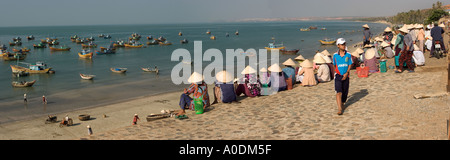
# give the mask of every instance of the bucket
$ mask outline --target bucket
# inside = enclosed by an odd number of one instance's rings
[[[363,64],[361,64],[361,67],[357,67],[356,70],[358,77],[368,77],[369,73],[369,67],[365,67],[365,65]]]
[[[203,101],[200,97],[199,99],[194,99],[194,105],[196,113],[197,114],[203,114],[204,110],[203,109]]]
[[[383,72],[387,72],[387,66],[386,62],[388,61],[385,60],[381,60],[380,63],[380,72],[385,73]]]

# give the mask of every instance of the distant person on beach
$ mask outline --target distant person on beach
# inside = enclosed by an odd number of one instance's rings
[[[417,35],[417,39],[419,41],[415,44],[418,44],[418,46],[421,52],[424,52],[425,35],[425,30],[424,32],[423,25],[421,24],[419,25],[417,25],[416,28],[420,30],[418,31]]]
[[[372,34],[368,25],[366,24],[365,23],[362,27],[364,28],[363,35],[363,46],[367,44],[370,44],[370,41],[372,37]]]
[[[189,77],[188,82],[192,84],[186,89],[185,87],[183,94],[180,96],[180,100],[179,105],[181,109],[176,115],[178,116],[182,115],[186,114],[185,109],[189,109],[195,111],[195,102],[201,101],[204,109],[210,106],[209,96],[208,91],[207,84],[203,81],[203,77],[200,73],[195,72]],[[190,94],[193,94],[193,98],[189,97]]]
[[[431,44],[430,58],[433,57],[435,48],[435,45],[434,45],[436,41],[440,41],[441,47],[445,54],[446,53],[447,53],[444,43],[442,35],[444,32],[443,28],[438,26],[438,24],[436,23],[434,23],[434,27],[431,29],[432,45]]]
[[[335,77],[335,82],[336,100],[338,107],[338,115],[342,115],[343,113],[343,106],[347,99],[349,86],[349,81],[350,83],[349,77],[352,61],[351,54],[349,53],[345,50],[346,46],[346,42],[344,38],[339,38],[336,42],[338,48],[338,52],[334,53],[333,56],[333,63],[335,67],[336,72]]]
[[[24,97],[24,103],[27,103],[27,94],[25,92]]]
[[[392,33],[392,29],[389,27],[387,27],[384,31],[383,36],[383,40],[389,44],[391,44],[391,42],[393,38],[394,34]]]
[[[88,131],[88,134],[89,136],[93,134],[92,130],[89,124],[87,127]]]
[[[47,104],[47,97],[46,99],[45,95],[42,96],[43,104]]]
[[[404,37],[403,33],[399,31],[399,33],[397,35],[396,42],[395,40],[394,48],[393,48],[395,52],[395,56],[398,56],[400,52],[403,47],[404,43]]]
[[[334,78],[334,70],[335,70],[333,65],[332,63],[331,56],[332,56],[326,49],[321,52],[315,54],[317,55],[320,55],[325,61],[325,65],[327,65],[329,69],[330,78],[332,78],[329,80],[333,80]]]
[[[140,120],[138,116],[138,114],[134,114],[133,121],[133,125],[136,125],[138,120]]]
[[[400,53],[401,54],[398,61],[399,61],[399,66],[398,70],[395,71],[395,73],[399,73],[403,72],[404,62],[406,62],[406,64],[409,70],[409,72],[414,72],[414,66],[412,63],[413,50],[414,50],[412,37],[411,36],[408,31],[408,30],[405,26],[398,30],[404,35],[404,44],[402,49]]]

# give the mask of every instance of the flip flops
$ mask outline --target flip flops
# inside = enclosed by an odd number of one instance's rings
[[[182,114],[184,115],[181,115],[175,116],[175,119],[177,119],[181,120],[189,118],[187,117],[189,116]]]

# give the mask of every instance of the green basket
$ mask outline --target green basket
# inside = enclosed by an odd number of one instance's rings
[[[200,99],[194,99],[194,105],[196,113],[197,114],[203,114],[204,110],[203,109],[203,100],[199,98]]]

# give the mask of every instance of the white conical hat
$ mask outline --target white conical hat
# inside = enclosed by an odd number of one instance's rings
[[[387,28],[383,31],[386,32],[391,32],[393,30],[389,27],[385,27]]]
[[[317,54],[314,56],[313,62],[315,63],[319,63],[321,64],[325,63],[325,61],[322,57],[321,55]]]
[[[373,49],[368,49],[365,53],[365,59],[372,59],[375,55],[375,50]]]
[[[326,56],[331,56],[331,55],[326,49],[321,52],[319,52]]]
[[[272,65],[268,68],[269,71],[274,72],[282,72],[282,70],[280,66],[276,63]]]
[[[445,25],[442,23],[438,25],[439,27],[444,28],[445,28]]]
[[[188,82],[191,83],[197,83],[203,81],[203,79],[204,79],[202,75],[196,72],[195,72],[189,77]]]
[[[252,74],[258,72],[256,70],[249,66],[248,66],[240,73],[243,74]]]
[[[302,67],[309,68],[313,67],[313,64],[307,59],[300,64]]]
[[[409,32],[406,26],[403,26],[403,27],[398,30],[405,33],[408,33]]]
[[[414,51],[419,51],[420,49],[415,43],[414,46]]]
[[[263,67],[263,68],[260,69],[260,72],[267,72],[267,69]]]
[[[216,74],[216,77],[217,81],[224,83],[230,82],[234,80],[234,78],[231,74],[224,70],[225,71],[221,71]]]
[[[294,66],[297,64],[290,58],[281,64],[284,64],[282,65],[290,66]]]
[[[390,45],[384,41],[381,43],[381,47],[388,47]]]
[[[295,58],[293,59],[298,60],[305,60],[305,58],[301,55],[300,55]]]
[[[351,52],[351,55],[357,57],[361,56],[360,55],[357,51],[356,49],[354,52]]]
[[[371,28],[367,25],[369,24],[365,24],[361,26],[364,28]]]
[[[322,57],[325,61],[325,63],[332,63],[332,61],[330,57],[326,56],[322,56]]]

